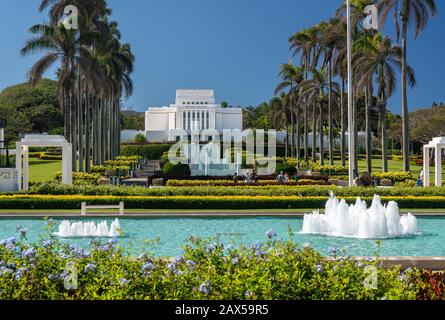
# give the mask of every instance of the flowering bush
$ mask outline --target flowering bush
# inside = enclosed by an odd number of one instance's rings
[[[137,257],[131,256],[113,240],[106,242],[92,241],[87,249],[61,243],[49,237],[45,237],[37,244],[29,245],[12,238],[0,241],[0,299],[20,300],[25,299],[37,300],[42,299],[56,300],[67,299],[83,300],[106,299],[162,299],[265,300],[336,299],[340,300],[363,299],[377,300],[386,299],[415,299],[423,284],[422,279],[416,278],[417,270],[403,272],[399,267],[382,268],[378,259],[361,261],[338,256],[338,251],[329,250],[332,257],[328,259],[308,246],[302,246],[277,239],[276,235],[272,230],[267,232],[267,242],[238,247],[211,240],[192,238],[183,249],[183,255],[175,258],[157,257],[147,251]],[[365,286],[368,275],[365,270],[370,266],[375,268],[378,278],[377,288]]]
[[[393,183],[400,182],[405,182],[406,180],[410,180],[414,178],[410,172],[382,172],[380,173],[372,173],[372,176],[376,178],[385,179],[389,179],[393,181]]]
[[[80,186],[85,185],[97,185],[98,181],[101,177],[101,175],[97,173],[91,173],[91,174],[83,172],[73,172],[72,174],[73,184],[76,185]],[[54,176],[54,180],[58,182],[62,182],[62,172],[56,172]]]
[[[247,186],[276,186],[281,185],[286,186],[309,185],[330,185],[326,182],[321,180],[316,180],[303,179],[296,181],[291,181],[284,183],[274,180],[259,180],[254,183],[247,183],[244,181],[239,181],[235,183],[233,181],[225,180],[168,180],[167,186],[174,187],[179,187],[202,186],[236,186],[240,187]]]

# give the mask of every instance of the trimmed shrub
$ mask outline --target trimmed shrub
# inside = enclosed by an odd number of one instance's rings
[[[129,209],[189,209],[193,210],[198,209],[231,209],[235,210],[262,209],[290,209],[294,208],[307,209],[312,209],[323,208],[329,196],[308,196],[304,197],[298,196],[161,196],[95,196],[73,195],[34,195],[18,194],[16,195],[0,195],[0,207],[7,209],[79,209],[81,202],[87,202],[93,205],[109,205],[118,203],[121,201],[125,202],[125,207]],[[445,197],[400,197],[382,196],[382,202],[396,201],[400,208],[407,208],[411,209],[420,208],[444,208],[445,204]],[[357,197],[338,197],[345,200],[349,203],[354,203]],[[372,201],[373,197],[361,197],[370,205]]]
[[[73,172],[72,174],[73,184],[76,185],[97,185],[98,181],[101,177],[101,175],[96,173],[88,174],[90,173],[78,172]],[[62,178],[62,172],[56,172],[55,177],[54,175],[54,180],[58,182],[61,182]]]
[[[399,182],[404,182],[407,180],[413,179],[413,177],[411,173],[409,172],[383,172],[379,173],[372,173],[372,177],[383,179],[389,179],[393,181],[394,183]]]
[[[164,165],[163,170],[164,174],[168,176],[169,177],[188,177],[192,174],[191,173],[189,165],[179,163],[175,165],[169,162]]]
[[[145,135],[140,133],[138,133],[137,135],[136,133],[135,139],[135,143],[138,144],[143,144],[147,143],[147,139]]]
[[[168,152],[172,146],[168,144],[149,144],[145,145],[125,145],[121,147],[121,156],[138,156],[145,159],[150,160],[159,160],[164,152]]]
[[[278,174],[282,171],[291,175],[295,174],[297,171],[296,166],[285,162],[286,163],[278,164],[276,166],[276,174]]]

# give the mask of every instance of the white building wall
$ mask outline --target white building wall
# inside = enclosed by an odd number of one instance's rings
[[[146,114],[146,128],[149,128],[150,131],[168,131],[169,129],[169,115],[168,110],[162,109],[159,110],[153,111],[147,111]]]
[[[240,109],[228,109],[224,110],[223,108],[222,119],[222,124],[221,122],[222,129],[242,129],[243,127],[243,123],[242,110]]]

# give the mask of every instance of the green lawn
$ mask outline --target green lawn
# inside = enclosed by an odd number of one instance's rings
[[[62,170],[62,161],[56,160],[55,161],[51,160],[42,160],[34,158],[29,158],[29,171],[30,175],[29,180],[31,182],[36,182],[49,181],[53,179],[55,172]]]
[[[53,179],[54,173],[61,170],[62,166],[61,161],[53,161],[43,160],[31,158],[29,161],[30,167],[30,182],[34,182],[49,181]],[[397,161],[389,160],[388,163],[389,167],[389,171],[402,171],[402,161]],[[372,163],[374,172],[381,172],[381,160],[372,159]],[[413,173],[414,177],[418,177],[422,168],[421,166],[411,165],[411,172]],[[366,160],[359,160],[359,171],[366,171]],[[443,168],[443,178],[445,182],[445,165]],[[433,173],[431,170],[431,182],[434,183]],[[336,161],[334,165],[341,165],[340,161]],[[325,163],[327,164],[330,162],[326,161]],[[433,167],[430,169],[433,170]]]
[[[402,161],[388,160],[388,167],[389,171],[403,171],[403,165]],[[373,172],[382,172],[382,161],[377,159],[372,159],[372,168]],[[410,165],[411,172],[416,179],[419,176],[423,166]],[[366,172],[366,160],[359,160],[359,172]],[[432,165],[430,168],[430,180],[433,185],[434,182],[434,168]],[[442,177],[445,182],[445,165],[442,168]],[[335,161],[334,164],[340,166],[342,162],[338,161]],[[325,164],[329,164],[329,160],[325,160]],[[348,165],[348,162],[345,164]]]

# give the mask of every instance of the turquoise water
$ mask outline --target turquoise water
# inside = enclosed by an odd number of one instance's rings
[[[376,241],[345,238],[336,238],[321,236],[298,234],[302,226],[302,219],[293,217],[253,217],[251,218],[125,218],[120,219],[121,227],[125,235],[118,239],[119,244],[132,249],[132,253],[139,253],[145,250],[157,255],[174,256],[181,254],[181,248],[191,236],[206,238],[218,238],[223,242],[229,244],[233,241],[236,245],[243,244],[249,245],[257,241],[263,242],[267,240],[266,234],[267,230],[275,230],[279,239],[289,240],[289,226],[294,232],[293,240],[301,244],[310,243],[323,254],[327,254],[328,248],[332,246],[347,250],[348,255],[375,255],[377,248]],[[385,256],[445,256],[445,219],[439,218],[418,218],[419,234],[404,238],[381,240],[381,248],[380,255]],[[17,226],[23,226],[27,231],[27,242],[36,242],[46,229],[46,222],[42,219],[0,219],[0,239],[14,236],[18,237]],[[77,239],[61,239],[62,242],[75,243],[87,247],[91,239]],[[105,220],[110,224],[115,218],[101,219],[88,218],[80,220],[99,222]],[[63,219],[54,219],[55,231]],[[154,240],[159,239],[156,243],[147,244],[146,240]],[[68,219],[72,222],[81,219]]]

